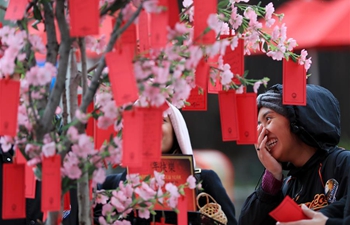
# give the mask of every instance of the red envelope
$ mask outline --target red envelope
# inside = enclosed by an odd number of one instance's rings
[[[221,124],[222,140],[225,141],[229,141],[238,140],[239,137],[238,126],[237,110],[236,95],[235,90],[230,90],[228,91],[220,91],[218,94],[219,103],[220,117]]]
[[[139,17],[139,23],[137,26],[138,32],[139,38],[138,36],[140,52],[144,52],[149,50],[150,46],[150,27],[149,29],[150,23],[150,17],[148,13],[146,11],[142,10]]]
[[[142,163],[142,138],[143,132],[142,134],[143,129],[142,124],[143,119],[141,114],[140,114],[135,111],[123,111],[123,133],[122,140],[123,140],[122,144],[123,148],[122,161],[122,167],[139,167]]]
[[[289,196],[286,196],[284,200],[281,202],[279,206],[269,213],[269,215],[277,221],[280,222],[291,222],[300,220],[309,219],[303,212],[300,206],[298,206],[296,202],[292,200]]]
[[[233,74],[243,76],[244,72],[244,40],[240,39],[237,47],[232,51],[230,46],[227,47],[225,55],[223,57],[224,63],[228,63],[229,64],[231,68],[230,69]],[[240,84],[239,80],[235,78],[233,78],[233,80],[236,84]]]
[[[195,75],[195,82],[197,86],[202,88],[205,92],[207,90],[209,75],[209,65],[206,63],[204,58],[202,58],[198,64],[196,68]]]
[[[237,107],[238,122],[239,138],[237,141],[237,144],[255,144],[257,140],[257,128],[256,130],[257,122],[257,115],[256,96],[257,98],[256,93],[245,93],[236,95]]]
[[[57,154],[53,156],[48,158],[44,157],[42,161],[42,189],[41,210],[42,212],[51,211],[60,211],[61,203],[61,156]]]
[[[3,182],[2,191],[3,189],[2,198],[2,219],[11,219],[24,218],[26,217],[25,184],[25,164],[16,164],[4,163],[3,166]]]
[[[204,34],[204,32],[208,27],[207,21],[210,14],[217,13],[217,1],[215,0],[206,0],[204,5],[202,0],[195,0],[193,1],[194,9],[194,27],[193,25],[194,31],[194,43],[199,45],[202,44],[213,44],[215,41],[215,32],[212,30]]]
[[[296,63],[291,60],[287,61],[283,58],[283,104],[288,105],[301,105],[305,106],[307,104],[306,99],[306,71],[304,67],[304,65],[300,65]]]
[[[99,0],[70,0],[68,5],[69,9],[70,23],[70,36],[75,37],[83,37],[89,35],[99,35],[99,19],[100,21],[99,12]]]
[[[186,101],[190,103],[190,106],[186,106],[181,109],[184,111],[206,111],[207,109],[207,92],[205,91],[201,94],[199,94],[199,89],[200,88],[196,87],[192,89],[189,97]]]
[[[170,28],[174,29],[176,23],[179,22],[179,10],[178,1],[176,0],[168,0],[168,19]]]
[[[0,104],[2,107],[0,110],[0,136],[8,135],[13,137],[16,136],[17,128],[17,118],[18,114],[19,100],[20,82],[18,81],[7,79],[0,79]]]
[[[27,165],[27,161],[22,154],[19,149],[16,149],[15,152],[15,163],[18,164],[24,164],[25,166],[25,198],[30,198],[34,199],[35,198],[36,188],[36,179],[32,168]]]
[[[178,204],[177,209],[178,207],[179,213],[177,215],[177,224],[180,225],[187,225],[188,223],[188,216],[187,211],[188,205],[186,196],[180,196],[178,199]]]
[[[6,20],[21,20],[24,16],[26,8],[29,2],[28,0],[10,0],[7,7],[4,18]]]
[[[97,149],[99,150],[104,142],[107,140],[108,143],[112,134],[113,138],[116,134],[116,132],[114,129],[114,125],[112,125],[106,129],[101,129],[97,127],[97,123],[95,123],[95,128],[94,139],[95,149]]]
[[[112,88],[113,95],[117,106],[121,106],[127,103],[135,102],[138,98],[138,89],[132,63],[132,55],[131,48],[125,47],[122,52],[110,52],[106,54],[106,63],[109,69],[109,77]]]
[[[150,30],[151,36],[150,43],[153,48],[163,48],[166,46],[167,42],[167,36],[168,16],[168,12],[166,11],[164,12],[151,14],[150,24]]]

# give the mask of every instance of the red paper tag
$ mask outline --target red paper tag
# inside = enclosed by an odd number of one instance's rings
[[[257,128],[256,130],[257,122],[257,114],[256,97],[256,93],[245,93],[243,94],[238,94],[236,95],[238,120],[239,139],[237,140],[237,144],[255,144],[257,140]]]
[[[127,47],[121,52],[110,52],[106,54],[106,63],[109,69],[109,77],[112,87],[113,95],[117,106],[121,106],[127,103],[135,102],[138,98],[138,90],[134,73],[132,62],[132,57],[131,50]]]
[[[194,43],[197,44],[213,44],[215,41],[215,31],[211,30],[208,32],[204,34],[204,31],[209,27],[207,23],[208,18],[210,14],[214,14],[217,13],[217,1],[215,0],[206,0],[205,4],[203,4],[203,1],[199,0],[195,0],[193,1],[194,9],[194,37]]]
[[[200,87],[205,91],[207,90],[209,75],[209,65],[206,63],[204,58],[202,58],[199,62],[196,69],[195,74],[195,79],[196,85]]]
[[[24,218],[26,217],[25,196],[25,168],[24,164],[11,164],[5,163],[7,164],[3,164],[3,181],[2,192],[3,190],[2,197],[2,219],[11,219]]]
[[[90,117],[88,120],[86,127],[86,129],[85,130],[87,135],[92,137],[93,135],[94,137],[95,121],[93,117]],[[92,102],[88,105],[87,109],[87,113],[89,113],[93,112],[94,108],[94,103]],[[82,100],[82,95],[80,94],[78,94],[78,104],[80,107]]]
[[[300,220],[309,219],[303,212],[301,208],[297,205],[297,203],[292,200],[289,196],[286,196],[284,200],[281,202],[279,206],[269,213],[269,215],[279,222],[291,222]]]
[[[70,210],[70,193],[69,191],[65,193],[64,196],[64,206],[63,210]]]
[[[122,136],[123,141],[122,143],[123,147],[122,162],[123,167],[139,167],[142,163],[142,147],[143,149],[142,142],[142,128],[143,130],[142,123],[143,119],[141,114],[140,114],[135,111],[124,111],[123,114],[123,138]]]
[[[139,23],[137,26],[138,32],[138,36],[139,42],[140,52],[144,52],[149,50],[150,46],[150,28],[149,30],[150,22],[150,17],[149,15],[145,10],[141,11],[139,18]]]
[[[229,64],[231,68],[230,69],[233,74],[243,76],[244,72],[244,40],[239,38],[238,45],[232,52],[230,45],[226,49],[225,55],[223,57],[224,63],[225,63]],[[233,80],[236,84],[240,84],[240,83],[237,78],[233,78]]]
[[[69,5],[70,27],[71,25],[70,32],[70,36],[75,37],[83,37],[89,35],[99,35],[99,0],[88,0],[90,1],[82,0],[69,0]]]
[[[235,90],[230,90],[228,91],[220,91],[218,94],[219,103],[220,117],[221,124],[222,140],[225,141],[229,141],[238,140],[239,136],[238,127],[237,110],[236,95]]]
[[[177,224],[180,225],[186,225],[188,224],[188,220],[187,207],[188,205],[186,196],[180,196],[178,199],[178,207],[179,213],[177,215]]]
[[[178,1],[176,0],[169,0],[168,3],[168,8],[169,24],[170,28],[174,29],[175,25],[179,22],[179,10]]]
[[[208,93],[213,94],[218,94],[218,92],[222,90],[222,85],[219,79],[217,79],[215,83],[215,87],[211,82],[208,82]]]
[[[306,101],[306,71],[304,67],[304,65],[300,65],[296,63],[291,60],[287,61],[283,58],[283,104],[288,105],[301,105],[305,106],[307,104]]]
[[[151,24],[150,26],[151,34],[151,38],[150,43],[153,48],[163,48],[166,46],[167,42],[167,36],[168,16],[168,12],[166,11],[164,12],[151,14],[151,18],[150,20]]]
[[[95,145],[95,149],[100,149],[102,145],[106,140],[108,143],[112,134],[113,138],[116,134],[115,130],[114,129],[114,125],[112,125],[106,129],[101,129],[97,127],[97,123],[95,123],[95,130],[94,137]]]
[[[27,165],[27,161],[22,154],[19,149],[16,149],[15,152],[15,163],[18,164],[24,164],[25,168],[25,198],[29,198],[33,199],[35,198],[36,188],[36,179],[32,168]]]
[[[189,97],[186,101],[190,103],[190,106],[186,106],[181,109],[184,111],[206,111],[207,109],[207,92],[205,91],[201,94],[199,94],[199,90],[198,87],[196,87],[192,89]]]
[[[24,16],[26,8],[29,2],[28,0],[10,0],[7,7],[4,18],[6,20],[21,20]]]
[[[43,212],[48,211],[60,211],[61,203],[61,158],[59,154],[48,158],[44,157],[42,161],[42,190],[41,209]]]
[[[16,136],[17,128],[17,119],[19,103],[19,94],[20,82],[18,81],[6,79],[0,79],[0,105],[3,106],[0,111],[0,136],[7,135],[12,137]]]

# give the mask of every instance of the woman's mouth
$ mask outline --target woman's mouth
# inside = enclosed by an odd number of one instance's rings
[[[278,140],[276,139],[271,139],[273,140],[269,140],[266,144],[266,146],[269,152],[270,152],[273,147],[277,144]]]

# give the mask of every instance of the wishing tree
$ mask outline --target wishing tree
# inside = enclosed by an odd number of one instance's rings
[[[299,56],[292,51],[298,42],[286,36],[286,25],[274,25],[283,19],[283,15],[275,15],[272,3],[265,6],[249,5],[247,0],[206,0],[204,5],[200,0],[184,0],[181,12],[176,0],[58,0],[54,1],[48,0],[10,0],[4,18],[14,22],[9,26],[5,26],[0,29],[1,46],[0,73],[1,101],[8,106],[1,110],[0,129],[2,151],[7,151],[14,146],[16,157],[23,155],[29,167],[33,168],[36,178],[42,181],[42,211],[47,213],[46,224],[59,224],[63,207],[63,196],[73,186],[77,185],[80,224],[91,224],[91,210],[90,189],[105,179],[105,165],[133,166],[130,154],[134,152],[128,146],[131,136],[123,129],[130,125],[123,120],[135,107],[135,100],[138,107],[154,109],[161,116],[166,102],[170,102],[177,107],[187,109],[195,106],[190,96],[202,96],[209,91],[218,92],[232,91],[236,94],[245,93],[247,85],[253,85],[255,93],[261,84],[267,85],[268,77],[257,80],[249,79],[243,68],[243,57],[257,51],[261,51],[274,60],[286,59],[307,71],[311,63],[304,49]],[[96,147],[91,127],[95,120],[98,129],[113,129],[100,147]],[[145,205],[132,203],[132,199],[123,205],[122,215],[136,207],[140,210],[146,210]],[[95,65],[88,65],[87,51],[98,53],[99,59]],[[124,187],[139,193],[142,188],[147,189],[151,186],[138,184]],[[112,31],[107,35],[99,34],[99,27],[109,25]],[[35,32],[39,24],[44,24],[44,40]],[[175,190],[179,191],[186,187],[195,188],[191,176],[187,183]],[[45,64],[40,66],[37,59],[38,54],[45,54]],[[176,198],[180,196],[168,185],[168,196]],[[149,191],[153,194],[142,200],[149,200],[157,197],[157,191]],[[157,174],[158,187],[163,185],[161,175]],[[58,200],[58,204],[52,204],[53,199]],[[176,200],[172,206],[176,210]]]

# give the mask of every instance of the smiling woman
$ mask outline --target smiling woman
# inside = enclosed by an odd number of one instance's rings
[[[259,95],[257,99],[258,115],[258,140],[255,146],[258,157],[265,168],[265,172],[261,184],[248,198],[244,204],[240,215],[239,224],[250,225],[257,225],[261,224],[268,225],[277,224],[268,214],[281,203],[285,196],[290,196],[296,203],[305,205],[314,210],[320,209],[332,203],[337,199],[341,199],[346,193],[346,188],[348,181],[348,172],[350,168],[350,152],[337,147],[340,137],[340,111],[337,99],[326,89],[320,86],[312,85],[307,85],[307,106],[287,105],[282,105],[282,85],[273,85],[266,93]],[[329,186],[331,182],[337,184],[337,188],[329,196]],[[283,179],[282,170],[288,170],[288,177]]]

